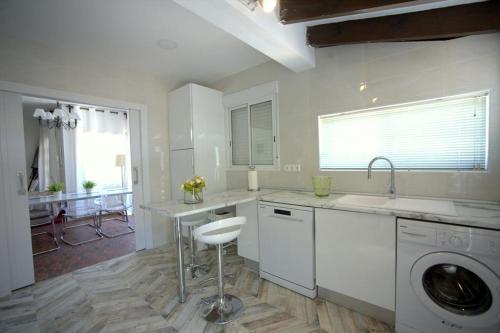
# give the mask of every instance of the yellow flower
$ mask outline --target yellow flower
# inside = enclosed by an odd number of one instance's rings
[[[183,190],[185,186],[183,185],[185,184],[181,184],[180,188]]]

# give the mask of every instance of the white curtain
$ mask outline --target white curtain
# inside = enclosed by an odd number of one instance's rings
[[[64,163],[62,150],[63,134],[61,128],[54,128],[50,129],[45,126],[40,126],[40,135],[39,152],[38,163],[39,185],[39,191],[46,191],[49,185],[55,182],[61,182],[64,178]]]
[[[130,164],[130,146],[128,130],[128,121],[127,114],[123,112],[115,112],[108,110],[97,110],[94,108],[85,109],[81,108],[79,113],[82,118],[77,128],[75,141],[76,151],[76,174],[78,191],[84,191],[82,184],[88,180],[96,182],[99,189],[105,189],[122,188],[122,169],[116,165],[116,155],[124,154],[126,162],[124,169],[123,187],[127,188],[131,185]]]

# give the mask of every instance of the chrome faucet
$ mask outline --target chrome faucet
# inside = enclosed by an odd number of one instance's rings
[[[371,173],[372,165],[373,165],[375,161],[379,160],[379,159],[387,161],[390,165],[391,171],[391,182],[390,187],[388,192],[389,196],[391,199],[395,199],[396,197],[395,176],[395,171],[393,163],[387,158],[382,156],[378,156],[378,157],[373,158],[370,162],[368,166],[368,179],[371,179]]]

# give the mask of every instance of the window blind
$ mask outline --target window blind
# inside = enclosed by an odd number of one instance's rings
[[[488,141],[487,130],[488,94],[483,93],[472,95],[431,100],[343,114],[319,116],[320,168],[325,169],[365,169],[372,158],[382,155],[391,159],[397,169],[447,169],[460,170],[487,169],[487,151]],[[374,167],[387,168],[386,164],[377,162]]]
[[[252,147],[252,153],[251,157],[253,165],[273,165],[273,133],[272,110],[272,101],[267,101],[261,103],[250,105],[251,138],[252,140],[251,149]]]
[[[244,106],[230,111],[231,117],[231,133],[232,165],[249,165],[249,136],[248,129],[249,125],[248,112],[248,107]]]

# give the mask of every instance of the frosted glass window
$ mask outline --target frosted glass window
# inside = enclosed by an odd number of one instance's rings
[[[232,156],[232,165],[249,165],[249,136],[248,129],[249,131],[248,106],[243,107],[231,110],[231,130],[232,138],[231,142]]]
[[[397,169],[476,170],[483,170],[487,168],[488,137],[487,132],[489,97],[487,93],[481,93],[444,98],[360,111],[320,116],[319,123],[320,169],[366,169],[371,159],[377,156],[384,156],[390,158]],[[387,168],[386,164],[376,162],[374,167]]]
[[[272,99],[263,102],[249,103],[229,110],[231,131],[230,143],[232,166],[274,166],[276,145],[275,144],[275,133],[273,103]]]
[[[251,133],[252,133],[251,137],[252,139],[251,143],[252,153],[251,157],[253,165],[273,165],[273,133],[272,110],[272,101],[266,101],[266,102],[250,105]]]

